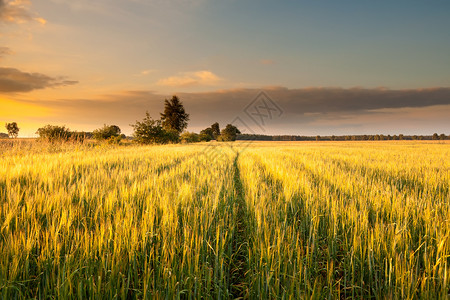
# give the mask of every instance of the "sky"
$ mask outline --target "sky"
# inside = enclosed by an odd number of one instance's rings
[[[117,124],[125,134],[132,134],[131,124],[143,119],[147,110],[154,119],[163,111],[164,100],[178,95],[190,116],[188,130],[197,132],[217,121],[223,126],[230,122],[249,133],[270,134],[327,135],[368,134],[417,134],[450,133],[450,2],[446,0],[426,1],[405,0],[391,1],[345,0],[341,1],[255,0],[0,0],[0,122],[18,122],[21,137],[33,137],[38,128],[47,124],[64,125],[73,130],[91,131],[106,124]],[[0,132],[7,132],[2,124]]]

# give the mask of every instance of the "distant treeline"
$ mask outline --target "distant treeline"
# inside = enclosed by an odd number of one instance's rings
[[[397,135],[385,135],[381,134],[373,135],[345,135],[337,136],[333,135],[329,136],[311,136],[289,135],[272,135],[250,134],[238,134],[236,139],[239,140],[271,141],[369,141],[392,140],[445,140],[450,138],[444,134],[438,134],[436,133],[432,135],[405,135],[401,134]]]

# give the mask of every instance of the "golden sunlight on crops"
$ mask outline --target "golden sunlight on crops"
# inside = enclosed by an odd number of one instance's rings
[[[121,298],[140,299],[163,298],[292,298],[447,298],[450,293],[450,144],[425,142],[378,142],[254,143],[178,145],[153,146],[43,145],[31,142],[20,145],[1,145],[0,151],[0,298]]]

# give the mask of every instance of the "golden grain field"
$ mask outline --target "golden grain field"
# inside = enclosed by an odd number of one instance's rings
[[[2,299],[29,298],[170,299],[227,298],[269,299],[338,298],[447,299],[450,295],[450,143],[397,141],[386,142],[296,142],[288,143],[266,142],[150,146],[42,145],[32,142],[24,145],[0,145],[0,295]]]

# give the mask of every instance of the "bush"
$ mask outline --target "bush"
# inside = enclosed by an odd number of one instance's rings
[[[63,141],[68,141],[71,137],[72,134],[69,129],[64,126],[51,125],[47,125],[37,130],[36,134],[38,134],[40,139],[42,139],[46,140],[50,142]]]
[[[115,138],[120,137],[121,131],[119,127],[115,125],[106,125],[106,124],[101,128],[97,129],[93,131],[93,137],[98,140],[108,140],[112,138],[117,139]]]
[[[110,137],[110,138],[106,140],[108,144],[121,144],[122,136],[114,136]]]
[[[200,131],[200,135],[201,135],[206,139],[209,141],[213,139],[216,139],[218,135],[215,135],[213,128],[209,127],[205,129]],[[219,133],[220,135],[220,132]]]
[[[197,133],[185,132],[180,136],[181,142],[188,143],[195,143],[200,141],[200,138],[198,134]]]
[[[235,141],[237,136],[237,134],[238,134],[242,133],[238,130],[238,128],[230,124],[228,124],[221,132],[220,136],[218,136],[217,140],[220,141]]]
[[[178,132],[174,130],[171,130],[163,129],[164,139],[163,143],[165,144],[168,143],[179,143],[180,141],[180,136]]]
[[[199,140],[202,142],[208,142],[212,140],[211,136],[207,134],[204,133],[200,133],[199,136]]]
[[[146,116],[142,122],[136,121],[136,125],[130,125],[133,127],[134,131],[133,135],[136,142],[143,144],[158,144],[175,143],[179,141],[179,136],[177,132],[173,130],[166,130],[162,128],[161,120],[153,120],[148,112],[146,112]]]

